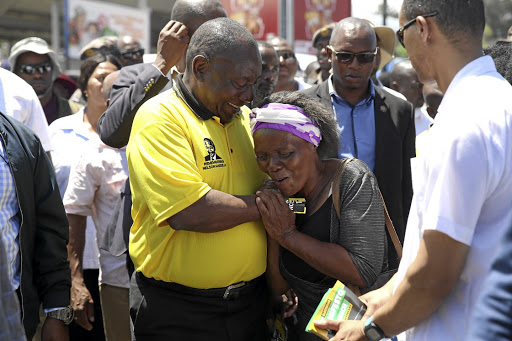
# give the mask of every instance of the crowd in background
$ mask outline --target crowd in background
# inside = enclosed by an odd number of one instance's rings
[[[502,308],[503,300],[510,300],[510,241],[512,216],[512,34],[483,50],[483,1],[404,0],[398,33],[360,18],[347,18],[319,29],[311,39],[318,59],[302,71],[292,45],[281,36],[257,42],[243,26],[229,18],[218,0],[176,0],[169,23],[160,31],[155,62],[143,63],[144,48],[130,36],[98,38],[83,47],[78,79],[64,74],[54,52],[42,38],[28,37],[12,45],[7,70],[0,67],[0,270],[1,312],[0,340],[166,340],[170,339],[257,340],[320,340],[305,329],[324,293],[339,279],[369,306],[362,321],[321,321],[316,327],[331,330],[333,340],[378,340],[398,335],[404,340],[483,339],[503,340],[512,338],[508,311]],[[306,199],[306,214],[293,213],[287,200],[293,196]],[[397,42],[406,48],[410,58],[393,58]]]

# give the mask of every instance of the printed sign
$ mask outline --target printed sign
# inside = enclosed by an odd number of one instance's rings
[[[79,58],[79,53],[81,48],[97,37],[110,35],[119,36],[128,35],[139,41],[142,47],[149,52],[150,44],[150,14],[149,10],[108,3],[94,1],[76,0],[67,0],[67,56],[71,58]]]
[[[296,52],[309,53],[317,53],[312,46],[312,38],[315,31],[320,28],[330,23],[339,21],[342,19],[351,15],[351,0],[294,0],[294,14],[295,12],[294,24],[295,48]]]
[[[220,0],[227,12],[229,17],[239,22],[247,28],[254,36],[258,40],[265,40],[271,36],[278,35],[279,0]]]

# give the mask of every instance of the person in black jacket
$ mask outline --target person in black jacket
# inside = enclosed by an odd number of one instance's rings
[[[38,137],[21,123],[0,113],[0,174],[3,200],[0,209],[1,222],[0,236],[4,241],[12,267],[9,278],[20,299],[24,329],[28,340],[32,339],[39,321],[39,307],[41,302],[47,315],[42,331],[42,340],[68,340],[67,324],[72,320],[72,309],[70,305],[70,296],[71,278],[66,246],[69,236],[69,228],[52,165],[44,150]]]

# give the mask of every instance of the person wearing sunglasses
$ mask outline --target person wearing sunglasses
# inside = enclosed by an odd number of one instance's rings
[[[132,36],[124,36],[119,38],[117,43],[121,54],[121,61],[124,66],[132,65],[140,63],[143,63],[144,50],[141,46],[139,41],[135,40]]]
[[[32,86],[38,97],[43,108],[47,123],[50,124],[58,118],[70,115],[72,111],[67,99],[59,96],[54,92],[54,81],[62,72],[55,53],[43,39],[36,37],[30,37],[19,41],[12,47],[9,59],[11,66],[11,71],[23,79]]]
[[[342,20],[335,26],[326,50],[332,64],[332,74],[326,81],[302,91],[308,96],[319,101],[332,111],[336,118],[340,129],[340,141],[341,147],[337,152],[321,156],[325,158],[336,157],[340,158],[355,157],[365,162],[376,176],[386,204],[400,240],[403,242],[405,227],[412,197],[412,186],[410,160],[415,154],[415,136],[412,104],[405,101],[373,85],[370,77],[376,65],[378,51],[376,33],[368,21],[357,18],[350,17]],[[394,248],[390,247],[388,256],[391,270],[398,268],[398,260]]]
[[[274,92],[285,91],[295,91],[309,88],[311,86],[296,76],[299,69],[299,64],[292,47],[283,37],[274,37],[266,41],[273,46],[278,55],[279,67],[279,75],[277,83],[274,89]]]
[[[362,297],[368,304],[367,320],[347,323],[341,322],[320,324],[323,328],[340,330],[332,340],[363,339],[377,340],[406,331],[404,338],[409,341],[426,340],[510,340],[510,335],[491,332],[489,322],[481,313],[492,310],[491,320],[504,329],[508,321],[504,323],[496,318],[496,313],[503,311],[510,317],[510,298],[485,303],[485,308],[478,305],[480,294],[490,288],[487,282],[490,270],[505,269],[510,284],[510,256],[501,264],[493,264],[494,255],[508,247],[501,244],[512,220],[512,93],[512,86],[499,74],[491,57],[483,55],[482,41],[485,25],[484,0],[404,0],[399,17],[398,39],[403,43],[420,82],[426,84],[435,80],[444,95],[433,126],[429,130],[426,144],[414,161],[414,197],[407,227],[402,259],[397,274],[383,287]]]

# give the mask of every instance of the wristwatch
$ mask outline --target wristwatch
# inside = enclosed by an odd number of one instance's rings
[[[383,339],[388,338],[379,326],[373,322],[373,316],[372,316],[366,320],[364,329],[364,333],[367,338],[371,341],[378,341]]]
[[[73,320],[74,316],[74,311],[71,305],[70,305],[65,308],[60,309],[56,310],[46,313],[46,317],[50,317],[63,321],[65,325],[69,325]]]

